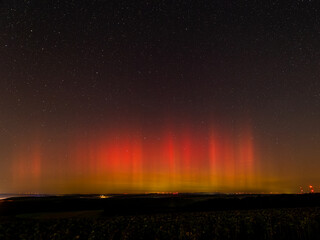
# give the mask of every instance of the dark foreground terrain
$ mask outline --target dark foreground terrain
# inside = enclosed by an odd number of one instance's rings
[[[94,195],[79,196],[79,195],[51,197],[31,197],[13,198],[0,201],[0,239],[319,239],[320,233],[320,194],[288,195],[202,195],[180,194],[178,195],[112,195],[105,198]]]

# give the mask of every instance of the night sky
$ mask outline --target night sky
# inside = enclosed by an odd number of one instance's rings
[[[1,0],[0,11],[0,192],[80,193],[139,192],[299,192],[301,186],[307,192],[309,184],[320,192],[320,10],[313,1],[163,1],[106,1],[100,0],[38,1]]]

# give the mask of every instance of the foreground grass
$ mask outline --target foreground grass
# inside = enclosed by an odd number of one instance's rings
[[[16,218],[0,218],[0,239],[167,239],[276,239],[317,239],[320,234],[320,208],[288,208],[286,209],[237,210],[208,212],[182,213],[125,216],[108,217],[98,214],[88,213],[87,217],[84,213],[80,216],[62,213],[46,217],[45,214],[28,215]]]

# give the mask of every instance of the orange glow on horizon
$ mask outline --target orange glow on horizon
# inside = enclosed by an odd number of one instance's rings
[[[14,179],[17,186],[31,178],[45,188],[50,179],[52,188],[58,183],[67,190],[76,189],[71,191],[128,192],[201,192],[230,191],[234,189],[255,189],[255,176],[253,171],[254,161],[254,149],[251,132],[248,128],[240,133],[220,130],[200,131],[189,127],[182,130],[171,129],[155,131],[151,134],[137,131],[111,131],[84,138],[77,138],[71,139],[66,150],[58,155],[63,159],[63,163],[57,164],[53,160],[49,163],[43,160],[48,157],[48,150],[40,148],[39,144],[26,151],[22,149],[19,157],[15,157],[13,168],[13,173],[20,177]]]

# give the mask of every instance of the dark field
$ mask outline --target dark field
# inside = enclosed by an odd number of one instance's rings
[[[0,201],[0,239],[319,239],[320,233],[320,198],[319,194],[287,195],[201,195],[180,194],[178,195],[115,195],[102,199],[95,195],[87,196],[71,196],[32,198],[16,198]]]

